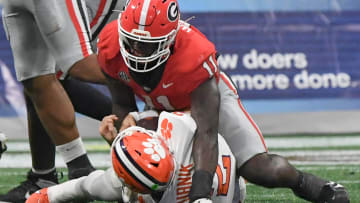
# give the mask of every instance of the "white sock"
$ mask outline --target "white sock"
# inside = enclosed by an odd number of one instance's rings
[[[77,138],[72,141],[65,144],[56,146],[56,150],[60,153],[66,163],[67,163],[73,160],[82,155],[86,154],[86,151],[83,143],[80,137],[78,138]]]

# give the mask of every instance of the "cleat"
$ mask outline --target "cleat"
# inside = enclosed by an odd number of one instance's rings
[[[20,183],[20,185],[10,190],[7,194],[1,195],[0,196],[0,202],[1,202],[24,203],[29,196],[33,193],[43,188],[58,184],[57,174],[56,171],[50,173],[45,175],[40,175],[33,173],[31,169],[27,175],[27,179],[24,181]]]
[[[333,182],[327,182],[322,188],[320,193],[319,200],[318,199],[317,203],[350,203],[349,195],[345,188],[341,185],[337,183]]]
[[[69,170],[69,172],[68,176],[69,180],[78,178],[89,175],[92,172],[96,170],[96,169],[92,167],[89,167],[85,168],[80,168]]]
[[[44,188],[40,190],[33,193],[26,201],[26,203],[47,203],[51,202],[49,201],[47,192],[48,188]]]

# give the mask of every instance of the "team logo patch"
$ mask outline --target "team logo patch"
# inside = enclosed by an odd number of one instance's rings
[[[118,74],[121,80],[125,81],[126,82],[130,82],[130,77],[123,71],[119,72]]]
[[[177,5],[176,2],[171,2],[169,5],[168,10],[167,12],[169,21],[171,21],[172,22],[177,20],[179,14],[179,10]]]

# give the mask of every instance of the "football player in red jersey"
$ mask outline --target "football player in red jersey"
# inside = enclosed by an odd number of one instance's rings
[[[238,174],[242,176],[250,182],[270,188],[277,187],[284,187],[291,188],[296,195],[310,201],[319,202],[329,201],[338,202],[348,202],[348,194],[342,186],[297,170],[289,164],[287,160],[280,156],[268,153],[265,143],[260,131],[254,122],[242,106],[235,87],[227,76],[219,71],[215,56],[216,52],[215,46],[200,32],[194,27],[180,21],[180,13],[177,0],[131,0],[123,13],[121,13],[118,20],[108,24],[100,34],[98,46],[98,61],[108,80],[108,85],[113,99],[113,113],[119,117],[118,128],[123,129],[135,124],[133,117],[129,112],[137,111],[134,94],[144,101],[148,108],[171,111],[189,109],[198,126],[194,141],[193,154],[195,165],[195,172],[193,176],[193,182],[189,196],[191,201],[208,202],[210,197],[212,181],[216,166],[216,159],[218,155],[218,148],[216,136],[218,132],[223,136],[236,157]]]

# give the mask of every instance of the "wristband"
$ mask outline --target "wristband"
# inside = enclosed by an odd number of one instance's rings
[[[139,112],[133,111],[135,112],[130,112],[129,114],[133,117],[136,122],[141,119],[140,118]]]
[[[204,170],[196,170],[193,176],[192,177],[192,184],[189,195],[190,201],[191,202],[195,201],[195,200],[203,198],[207,198],[210,199],[211,189],[212,191],[213,176],[214,175],[209,172]]]
[[[133,112],[128,113],[133,117],[136,122],[142,119],[149,117],[157,117],[158,115],[157,111],[153,110],[146,110],[148,111],[138,112],[135,111]]]

